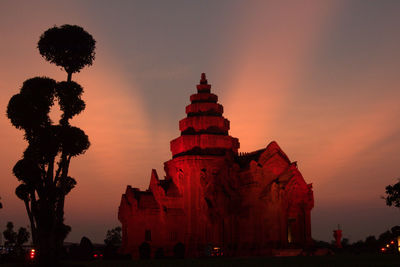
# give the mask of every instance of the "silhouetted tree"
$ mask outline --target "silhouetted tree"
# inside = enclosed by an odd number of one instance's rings
[[[13,248],[13,252],[17,254],[22,254],[22,245],[28,241],[30,236],[30,235],[26,228],[20,227],[17,233],[14,230],[14,226],[12,222],[8,222],[6,226],[6,230],[2,232],[5,240],[5,246],[8,247]]]
[[[92,243],[89,238],[85,237],[82,237],[79,247],[79,255],[80,259],[86,259],[84,260],[90,259],[92,258],[94,247]]]
[[[83,28],[75,25],[63,25],[60,27],[54,27],[49,29],[42,34],[38,43],[38,48],[42,56],[48,61],[64,68],[68,75],[67,81],[71,81],[72,73],[79,72],[85,65],[91,65],[95,57],[95,41],[91,35],[86,32]]]
[[[347,238],[343,238],[342,242],[341,243],[344,249],[345,248],[349,246],[349,239]]]
[[[398,208],[400,208],[400,178],[399,181],[395,184],[386,186],[386,196],[383,198],[386,200],[386,204],[389,206],[393,206],[392,205]]]
[[[4,242],[5,247],[14,247],[16,242],[17,234],[14,230],[14,226],[12,222],[8,222],[6,226],[6,230],[3,231],[3,235],[5,240],[5,244]]]
[[[393,227],[392,226],[391,231],[393,236],[395,237],[399,237],[400,235],[400,226],[398,225]]]
[[[380,251],[379,250],[379,243],[375,236],[373,235],[367,237],[364,243],[365,249],[367,251],[371,253]]]
[[[1,202],[0,200],[0,209],[4,208],[3,207],[2,203]],[[1,196],[0,199],[1,201]]]
[[[40,260],[51,262],[55,261],[65,239],[71,228],[64,224],[64,207],[65,197],[76,185],[76,180],[68,175],[71,158],[82,154],[88,149],[90,144],[87,135],[80,129],[70,125],[69,120],[84,110],[85,104],[81,97],[83,90],[78,83],[71,81],[72,73],[77,72],[86,65],[91,65],[94,58],[95,40],[79,26],[64,25],[59,28],[54,27],[45,32],[41,37],[38,46],[41,54],[49,61],[63,67],[68,72],[68,81],[58,82],[46,77],[37,77],[26,80],[21,87],[20,92],[10,99],[7,109],[7,115],[13,125],[18,129],[22,129],[25,133],[24,137],[28,144],[21,160],[17,162],[13,169],[13,173],[21,183],[16,189],[16,195],[24,202],[30,222],[33,242],[39,249]],[[61,118],[58,124],[54,124],[49,117],[49,112],[57,99],[61,110]]]
[[[392,238],[393,237],[391,232],[388,230],[386,231],[381,234],[380,233],[379,239],[378,239],[381,244],[383,243],[387,243],[390,242],[390,241]]]
[[[122,231],[121,227],[116,227],[112,229],[107,231],[106,236],[106,240],[105,238],[104,242],[106,246],[104,250],[104,258],[107,259],[116,259],[120,257],[118,254],[118,249],[121,245],[122,241],[121,231]]]
[[[112,246],[117,247],[115,246],[120,246],[122,241],[121,232],[122,231],[121,227],[116,227],[112,229],[107,231],[106,238],[104,241],[104,243],[108,246]]]

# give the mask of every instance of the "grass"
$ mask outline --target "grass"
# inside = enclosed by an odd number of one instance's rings
[[[206,267],[220,266],[224,267],[237,266],[251,267],[256,266],[314,266],[328,267],[339,266],[369,266],[400,266],[400,256],[396,255],[380,255],[376,254],[352,255],[347,255],[322,256],[296,257],[274,257],[252,258],[216,258],[194,259],[188,259],[178,260],[174,259],[152,260],[125,260],[117,261],[99,260],[82,262],[76,261],[63,261],[58,267],[66,266],[71,267],[129,267],[141,266],[146,267],[156,267],[160,266],[165,267],[181,267],[185,266]],[[5,264],[0,266],[9,267],[14,266],[16,267],[23,266],[25,265]]]

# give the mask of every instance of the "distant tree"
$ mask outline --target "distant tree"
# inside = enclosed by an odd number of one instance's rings
[[[104,241],[104,243],[108,246],[116,246],[114,247],[120,246],[122,241],[121,232],[122,231],[121,227],[116,227],[112,229],[107,231],[106,238]]]
[[[26,228],[20,227],[17,233],[14,230],[14,225],[12,222],[8,222],[6,226],[6,230],[2,232],[5,240],[5,246],[14,248],[14,251],[22,252],[22,245],[27,242],[28,242],[30,235]]]
[[[79,249],[80,258],[83,259],[91,259],[94,249],[94,247],[92,243],[89,238],[83,236],[80,242]]]
[[[31,227],[33,243],[40,249],[39,260],[47,263],[56,261],[64,240],[68,234],[71,228],[64,224],[64,208],[65,196],[76,186],[76,180],[68,175],[70,162],[72,158],[82,154],[88,149],[90,144],[87,135],[80,129],[70,125],[69,120],[85,109],[85,104],[81,97],[83,90],[78,83],[71,81],[73,72],[79,72],[85,65],[91,65],[94,58],[95,42],[91,35],[78,26],[72,25],[50,28],[41,36],[38,45],[39,51],[45,59],[62,67],[68,72],[67,81],[58,82],[46,77],[37,77],[26,80],[23,84],[19,92],[10,99],[7,109],[7,115],[13,125],[18,129],[24,130],[24,137],[28,144],[21,160],[17,162],[13,169],[13,173],[21,183],[16,189],[16,195],[24,201]],[[57,99],[61,112],[60,124],[54,124],[49,117],[49,112]]]
[[[342,242],[341,243],[343,247],[344,248],[348,247],[350,245],[349,240],[348,238],[343,238]]]
[[[399,181],[395,184],[386,186],[386,196],[383,198],[386,200],[386,204],[389,206],[393,206],[392,205],[398,208],[400,208],[400,178]]]
[[[400,237],[400,226],[398,225],[393,227],[392,226],[391,231],[393,236],[396,237]]]
[[[375,236],[373,235],[367,237],[364,243],[364,249],[369,252],[378,252],[379,250],[379,243]]]
[[[17,234],[16,244],[17,246],[21,246],[29,240],[30,234],[25,227],[20,227]]]
[[[368,236],[365,241],[365,242],[367,245],[370,244],[375,244],[377,241],[375,236],[373,235],[369,236]]]
[[[16,243],[17,235],[17,234],[14,230],[14,225],[12,222],[8,222],[6,226],[6,230],[3,231],[3,235],[5,240],[5,244],[4,242],[5,247],[14,247]]]
[[[392,240],[392,235],[391,231],[388,230],[386,231],[381,234],[380,235],[378,239],[380,243],[385,243],[390,242],[391,238]]]
[[[2,203],[1,202],[0,200],[0,209],[4,208],[3,207]],[[0,199],[1,201],[1,196]]]

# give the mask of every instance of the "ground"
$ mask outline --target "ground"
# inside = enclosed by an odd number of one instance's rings
[[[122,261],[111,261],[105,260],[85,262],[80,262],[76,261],[70,262],[66,261],[59,265],[60,266],[81,267],[79,266],[104,267],[128,267],[142,266],[146,267],[169,266],[179,267],[188,266],[202,267],[223,266],[244,266],[248,267],[257,266],[317,266],[322,267],[345,266],[400,266],[400,255],[381,255],[375,254],[371,255],[365,254],[363,255],[346,255],[324,256],[302,257],[275,257],[253,258],[218,258],[196,259],[171,260],[167,259],[163,260],[144,260]],[[24,265],[4,264],[3,267],[14,266],[16,267]]]

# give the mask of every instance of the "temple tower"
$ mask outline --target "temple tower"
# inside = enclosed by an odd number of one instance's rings
[[[227,172],[228,168],[226,159],[228,155],[238,155],[239,142],[237,138],[232,137],[228,134],[230,121],[223,117],[223,106],[219,104],[217,95],[210,92],[211,86],[206,79],[206,75],[202,72],[200,82],[197,86],[197,93],[190,96],[191,103],[186,107],[187,117],[179,121],[181,136],[171,141],[170,146],[172,154],[172,160],[165,162],[166,179],[173,179],[183,197],[183,209],[186,216],[184,243],[188,245],[189,251],[194,252],[193,256],[197,256],[195,251],[200,253],[204,244],[224,244],[226,237],[224,233],[227,227],[222,221],[223,213],[214,221],[210,223],[210,215],[218,217],[216,214],[210,214],[210,210],[216,211],[216,200],[209,197],[216,190],[215,186],[219,181],[228,177]]]
[[[171,141],[171,150],[173,158],[185,155],[223,155],[228,151],[238,154],[239,140],[228,135],[229,125],[229,121],[222,116],[223,110],[223,106],[218,103],[218,97],[210,92],[211,86],[207,81],[205,73],[202,73],[200,82],[197,86],[197,93],[190,96],[191,103],[186,108],[187,117],[183,119],[179,122],[179,127],[181,132],[181,136]]]
[[[305,247],[312,242],[310,216],[314,203],[312,184],[307,184],[299,170],[296,162],[292,162],[275,141],[270,142],[267,146],[256,151],[238,154],[239,140],[229,135],[230,122],[223,116],[223,106],[219,104],[217,95],[213,93],[203,72],[196,93],[190,96],[190,103],[186,108],[186,117],[179,121],[180,136],[170,142],[172,158],[164,163],[165,179],[159,179],[157,172],[152,170],[148,189],[142,190],[128,185],[121,199],[118,215],[122,225],[122,239],[121,252],[130,254],[136,258],[150,255],[154,256],[163,254],[169,256],[177,254],[192,257],[210,256],[208,248],[228,256],[270,255],[274,254],[273,250],[291,247]]]

